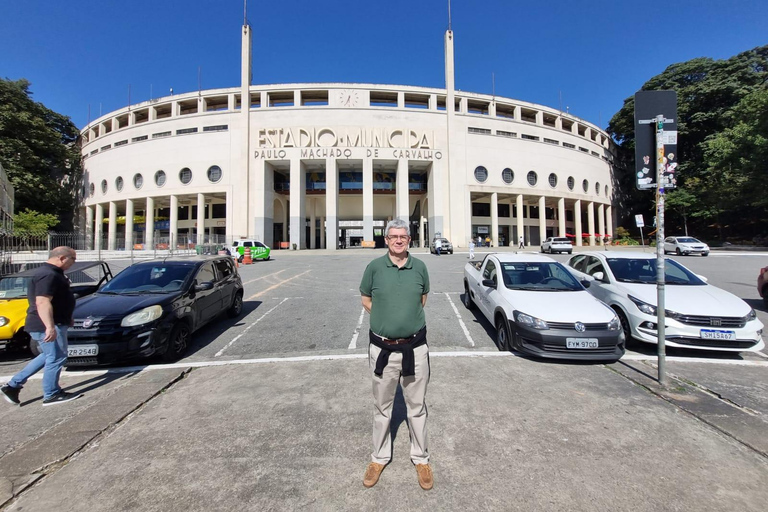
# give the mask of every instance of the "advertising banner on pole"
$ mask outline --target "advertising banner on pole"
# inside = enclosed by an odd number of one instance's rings
[[[656,166],[657,158],[663,166],[662,187],[668,189],[675,188],[677,181],[677,168],[678,164],[677,145],[677,99],[675,91],[638,91],[635,95],[635,159],[636,187],[641,190],[655,189],[657,185]],[[657,150],[656,145],[656,132],[657,128],[656,119],[660,115],[664,115],[663,128],[663,149]]]

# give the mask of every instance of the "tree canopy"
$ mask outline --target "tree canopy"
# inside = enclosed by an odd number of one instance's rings
[[[682,232],[686,222],[694,235],[705,236],[752,238],[768,231],[768,197],[765,186],[768,181],[768,45],[747,51],[725,60],[698,58],[686,62],[674,64],[644,84],[641,90],[675,90],[678,98],[678,189],[669,196],[667,224],[667,232]],[[610,121],[608,131],[619,146],[616,175],[621,193],[621,214],[628,218],[635,213],[653,213],[653,192],[636,190],[634,172],[634,96],[626,99],[622,108]]]
[[[57,230],[71,230],[77,203],[77,195],[82,174],[80,152],[77,146],[79,131],[69,118],[53,111],[33,100],[29,82],[23,79],[15,81],[0,78],[0,159],[15,190],[16,210],[20,212],[26,209],[34,210],[41,213],[55,215],[58,220]]]

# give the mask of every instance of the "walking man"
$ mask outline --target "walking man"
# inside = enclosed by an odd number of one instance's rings
[[[4,386],[0,390],[8,402],[19,405],[19,393],[23,386],[31,376],[44,368],[42,383],[43,391],[43,407],[66,402],[79,398],[83,395],[65,392],[59,385],[59,376],[67,357],[67,328],[72,325],[75,299],[70,289],[70,282],[64,274],[76,261],[76,251],[69,247],[57,247],[50,251],[48,260],[37,271],[30,281],[28,288],[29,305],[25,322],[25,329],[30,335],[33,343],[39,343],[42,352],[31,361]]]
[[[363,275],[360,287],[363,308],[370,314],[369,366],[372,370],[372,383],[374,402],[372,462],[368,465],[364,475],[363,485],[370,488],[377,483],[382,472],[393,456],[390,426],[396,390],[399,382],[406,403],[408,424],[410,431],[410,458],[416,469],[419,484],[424,491],[433,488],[433,474],[429,462],[427,431],[427,408],[425,400],[430,371],[424,309],[430,288],[428,272],[425,264],[408,253],[408,224],[399,218],[388,222],[385,231],[385,238],[388,248],[387,254],[370,262]]]
[[[441,254],[442,242],[440,238],[436,238],[434,243],[435,245],[435,249],[437,257],[438,256]]]
[[[524,240],[524,236],[521,234],[519,237],[519,242],[518,249],[524,249],[525,247]]]
[[[474,251],[475,245],[474,240],[472,237],[469,242],[469,259],[472,260],[474,259]]]

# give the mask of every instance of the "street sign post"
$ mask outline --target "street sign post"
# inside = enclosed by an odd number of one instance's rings
[[[636,225],[640,230],[641,242],[641,244],[644,248],[644,241],[643,232],[642,228],[644,227],[644,222],[643,215],[638,213],[635,217]]]
[[[636,143],[635,154],[636,164],[635,168],[637,189],[648,190],[656,189],[656,215],[657,305],[657,338],[658,382],[663,386],[667,385],[665,349],[665,289],[664,210],[665,190],[676,187],[677,180],[677,127],[676,123],[677,113],[676,93],[672,91],[638,91],[635,96],[635,135]],[[651,165],[651,155],[655,155],[655,170]]]

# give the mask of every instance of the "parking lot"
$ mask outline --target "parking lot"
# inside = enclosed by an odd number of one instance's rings
[[[462,276],[467,254],[458,249],[455,255],[437,256],[416,252],[428,265],[432,288],[425,311],[434,370],[430,403],[436,488],[425,498],[408,464],[403,405],[395,409],[395,459],[375,488],[366,492],[360,483],[369,448],[370,400],[366,361],[368,318],[361,307],[358,286],[365,264],[384,251],[274,252],[272,260],[240,267],[245,289],[244,313],[239,319],[221,319],[198,332],[186,357],[176,365],[143,365],[63,372],[62,383],[87,393],[70,407],[42,408],[34,400],[17,410],[2,409],[5,435],[0,453],[0,480],[13,482],[19,498],[7,502],[10,510],[40,510],[57,502],[63,492],[72,498],[72,511],[88,502],[90,510],[169,509],[349,509],[378,507],[397,493],[403,499],[389,509],[651,510],[674,509],[761,510],[768,493],[763,483],[768,477],[768,442],[762,440],[768,423],[768,355],[669,350],[668,369],[674,378],[668,391],[654,386],[655,345],[628,354],[615,365],[550,363],[498,352],[492,325],[461,304]],[[683,257],[680,262],[751,304],[765,325],[768,317],[753,283],[768,254],[713,253],[709,258]],[[4,359],[0,379],[12,375],[25,361]],[[35,443],[49,446],[48,452],[23,468]],[[27,399],[39,394],[40,380],[29,382]],[[105,494],[97,489],[116,481],[124,482]],[[17,477],[25,471],[35,477]]]

